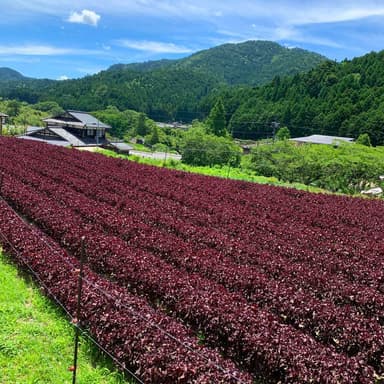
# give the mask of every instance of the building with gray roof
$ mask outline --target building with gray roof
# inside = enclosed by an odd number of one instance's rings
[[[303,137],[294,138],[288,139],[298,144],[304,144],[306,143],[313,144],[338,145],[338,143],[343,142],[348,142],[350,143],[354,141],[354,139],[349,137],[345,137],[331,136],[314,134],[309,136]]]
[[[36,139],[50,143],[59,143],[63,145],[78,147],[83,146],[100,146],[107,143],[106,136],[106,132],[112,127],[102,122],[87,112],[68,110],[61,114],[56,116],[44,119],[45,127],[38,128],[34,127],[28,130],[25,134],[21,136],[23,138]]]

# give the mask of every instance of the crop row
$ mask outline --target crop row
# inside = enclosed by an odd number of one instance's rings
[[[22,176],[28,178],[38,193],[45,193],[48,198],[52,198],[52,202],[58,215],[64,215],[67,208],[81,215],[81,219],[86,219],[88,229],[92,224],[92,231],[106,232],[119,237],[127,241],[127,247],[146,250],[160,256],[172,264],[189,272],[197,272],[225,286],[232,291],[240,291],[251,301],[273,312],[286,322],[307,333],[325,344],[333,344],[337,350],[364,358],[381,371],[380,357],[384,346],[384,337],[382,327],[375,319],[362,317],[353,307],[340,307],[327,300],[319,300],[285,282],[277,282],[251,266],[240,266],[213,250],[194,251],[190,244],[171,234],[166,234],[135,219],[130,215],[120,212],[115,208],[99,202],[96,208],[93,201],[70,188],[65,183],[57,184],[46,178],[42,184],[41,177],[34,179],[29,172]],[[64,206],[57,206],[57,202]]]
[[[115,193],[104,191],[102,183],[89,180],[85,177],[81,179],[66,177],[65,183],[80,192],[96,200],[94,211],[100,202],[115,201],[122,213],[140,215],[143,221],[167,232],[171,231],[192,245],[192,252],[204,255],[207,247],[201,247],[202,243],[210,242],[214,249],[209,249],[210,255],[227,256],[234,259],[235,264],[254,265],[257,269],[275,280],[282,281],[306,291],[315,298],[321,298],[339,305],[343,304],[356,306],[358,310],[370,317],[380,317],[382,322],[384,302],[383,295],[383,269],[375,259],[367,257],[372,263],[367,267],[362,266],[359,261],[364,258],[354,254],[358,248],[350,248],[351,257],[348,261],[339,262],[339,257],[329,254],[324,261],[313,251],[321,248],[315,245],[302,253],[307,255],[307,262],[298,261],[292,256],[298,253],[297,248],[290,245],[288,253],[286,242],[281,240],[278,235],[265,233],[263,241],[285,251],[281,253],[261,250],[253,243],[239,242],[207,227],[198,227],[189,223],[185,223],[182,214],[183,210],[176,210],[170,201],[162,201],[143,195],[139,192],[128,192],[129,196],[123,197],[124,190],[119,184],[110,182],[108,187],[114,189]],[[52,174],[51,163],[49,167],[43,167],[41,161],[34,167],[47,175]],[[164,213],[169,205],[174,209],[174,215]],[[354,277],[352,282],[346,276],[343,270],[350,271],[346,274]],[[105,210],[98,215],[104,217],[109,212]],[[115,215],[114,221],[118,221],[122,218]],[[60,184],[63,176],[57,178]],[[315,274],[313,264],[317,264]],[[115,194],[120,189],[122,194]],[[373,269],[372,264],[378,267]],[[155,238],[159,236],[159,230]]]
[[[224,383],[233,383],[238,382],[251,383],[252,379],[247,373],[242,373],[229,361],[221,357],[214,351],[199,345],[199,340],[190,333],[183,325],[149,306],[144,299],[130,294],[115,284],[100,277],[85,266],[83,291],[80,324],[88,329],[103,346],[117,357],[120,363],[136,370],[141,378],[147,382],[162,383],[209,383],[213,382]],[[0,237],[3,247],[12,254],[22,267],[27,263],[35,272],[49,290],[49,294],[58,299],[73,316],[76,311],[76,297],[79,262],[67,253],[43,233],[22,221],[9,207],[4,201],[0,200]]]
[[[153,200],[160,196],[156,203],[167,200],[164,210],[180,211],[182,220],[197,220],[200,225],[207,224],[211,227],[218,226],[220,231],[227,231],[246,239],[248,235],[255,237],[251,240],[257,244],[259,231],[264,231],[264,237],[271,233],[283,238],[287,244],[290,237],[292,241],[299,240],[295,244],[295,252],[300,254],[297,250],[306,245],[306,240],[317,246],[317,240],[324,242],[325,238],[334,242],[325,244],[317,250],[327,249],[342,259],[349,249],[355,249],[354,255],[360,256],[359,251],[365,250],[365,246],[355,246],[368,240],[370,253],[368,257],[383,249],[379,242],[371,241],[382,234],[383,227],[380,212],[383,208],[372,202],[365,202],[357,199],[353,200],[341,197],[317,196],[309,198],[302,192],[262,187],[251,187],[246,183],[225,183],[207,178],[189,177],[187,181],[184,174],[165,170],[155,170],[132,164],[127,165],[121,161],[115,169],[110,159],[103,159],[92,154],[69,154],[76,159],[66,163],[63,169],[63,157],[68,154],[61,153],[46,149],[52,159],[51,166],[54,160],[64,176],[74,171],[83,180],[90,178],[104,190],[118,191],[120,185],[122,193],[133,192],[133,198],[139,191],[147,191]],[[188,206],[188,210],[178,210],[176,202]],[[274,243],[266,241],[264,245],[266,249],[274,248]],[[356,261],[363,263],[368,258],[359,256]],[[307,234],[302,223],[311,224]],[[370,237],[362,236],[368,228],[370,232]],[[360,211],[367,212],[365,216],[355,214]],[[290,231],[281,231],[286,226]],[[279,244],[275,249],[280,249],[283,244]],[[213,188],[210,184],[220,184]],[[41,156],[36,160],[42,162]],[[327,233],[327,228],[333,228]],[[344,240],[348,235],[348,242]],[[290,256],[294,256],[291,249]],[[211,207],[206,206],[212,202]],[[208,215],[211,211],[216,213]],[[130,185],[134,188],[129,190]],[[304,248],[307,254],[308,249]],[[193,206],[197,211],[193,211]]]
[[[156,218],[159,225],[167,227],[181,236],[194,239],[196,244],[203,244],[217,248],[222,252],[231,253],[243,263],[254,263],[257,259],[257,253],[266,253],[269,257],[273,252],[273,261],[280,255],[283,262],[276,269],[276,262],[272,266],[274,276],[282,268],[290,264],[294,269],[306,267],[310,272],[314,261],[318,261],[318,273],[324,276],[324,280],[328,282],[331,274],[335,275],[329,286],[342,285],[346,281],[383,290],[384,278],[383,246],[379,240],[383,229],[382,223],[377,221],[380,211],[375,203],[347,200],[351,205],[351,209],[346,209],[346,198],[334,198],[333,207],[329,196],[317,196],[312,198],[318,205],[311,204],[302,192],[298,192],[301,206],[293,199],[279,205],[278,213],[272,204],[267,199],[263,189],[257,189],[254,194],[261,200],[246,204],[240,194],[249,190],[247,184],[240,184],[236,196],[241,203],[237,204],[227,204],[228,198],[226,193],[214,204],[219,208],[217,214],[209,214],[200,206],[209,199],[215,190],[210,189],[206,196],[198,195],[199,205],[193,209],[187,198],[189,191],[185,188],[179,194],[175,193],[174,182],[182,178],[173,176],[171,180],[172,186],[166,188],[169,177],[163,179],[161,183],[148,182],[145,177],[137,178],[143,174],[143,170],[137,170],[136,174],[126,171],[126,165],[120,165],[113,171],[98,158],[91,154],[86,156],[94,156],[88,167],[70,163],[63,167],[63,160],[57,159],[56,177],[65,177],[73,172],[77,173],[79,181],[73,180],[75,188],[85,188],[94,199],[108,200],[110,204],[130,205],[131,201],[142,202],[143,215],[149,221],[153,215],[154,209],[158,211]],[[366,216],[356,215],[353,221],[350,211],[354,209],[367,211]],[[276,201],[283,200],[281,189],[274,189],[272,195],[277,195]],[[366,228],[364,217],[369,217],[370,230],[369,235],[360,228]],[[332,208],[332,215],[323,215]],[[172,192],[173,200],[165,198]],[[250,206],[256,207],[258,211],[250,210]],[[307,228],[301,222],[312,224]],[[151,178],[159,172],[151,172]],[[205,188],[199,184],[200,189],[204,192]],[[373,271],[372,264],[378,266]],[[312,213],[310,206],[316,208]],[[285,192],[288,196],[294,192]],[[173,214],[172,221],[168,216]],[[349,220],[342,217],[343,213]],[[132,164],[131,168],[138,167]],[[341,211],[339,205],[343,206]]]
[[[343,382],[370,382],[372,370],[355,359],[338,354],[331,348],[327,348],[288,326],[281,325],[275,316],[268,312],[246,304],[242,298],[237,295],[229,293],[219,286],[194,274],[186,274],[175,269],[148,253],[138,251],[134,253],[126,247],[126,243],[115,237],[101,233],[89,231],[88,224],[67,209],[60,211],[47,197],[43,197],[15,179],[5,178],[2,192],[20,210],[36,221],[73,252],[78,250],[81,236],[85,234],[89,242],[88,253],[90,265],[100,272],[108,274],[117,281],[147,295],[155,299],[161,299],[168,309],[198,327],[205,333],[207,340],[219,344],[228,355],[240,361],[255,373],[261,370],[270,377],[281,378],[288,382],[304,382],[321,377]]]
[[[142,196],[139,191],[125,191],[129,198],[116,194],[119,189],[119,185],[112,182],[102,183],[102,178],[95,179],[91,171],[86,176],[93,178],[89,185],[85,177],[79,181],[72,181],[74,188],[83,188],[88,195],[98,200],[113,202],[121,206],[131,206],[132,199],[142,204],[141,211],[146,221],[156,218],[154,224],[173,231],[179,236],[193,240],[195,245],[207,243],[223,253],[234,257],[237,263],[255,264],[271,276],[280,280],[287,276],[286,272],[301,270],[300,280],[293,282],[303,289],[311,289],[315,285],[317,290],[323,289],[342,292],[334,298],[339,304],[344,301],[348,304],[362,304],[367,312],[371,312],[365,303],[380,300],[377,296],[377,291],[383,290],[384,278],[384,268],[379,268],[383,262],[380,256],[381,252],[376,252],[363,244],[359,247],[354,244],[350,246],[347,260],[342,260],[330,251],[323,256],[313,252],[328,248],[329,244],[319,246],[315,243],[306,250],[299,251],[297,244],[287,246],[287,241],[282,241],[280,234],[272,234],[267,232],[271,229],[265,228],[264,236],[256,236],[255,240],[246,242],[231,238],[222,234],[225,229],[224,224],[220,231],[205,227],[197,227],[187,222],[183,214],[184,210],[176,210],[171,201],[163,202],[149,196]],[[65,169],[65,173],[70,173],[71,164],[64,166],[62,160],[58,166]],[[318,263],[316,278],[313,278],[313,263]],[[301,260],[297,260],[297,255],[303,255],[307,260],[306,264]],[[352,279],[355,289],[348,289],[348,282]],[[366,254],[363,258],[358,252],[360,248],[365,250]],[[108,187],[114,190],[115,194],[109,193],[105,191]],[[307,236],[302,234],[299,238],[299,243]],[[49,173],[51,168],[43,168],[43,172]],[[362,260],[369,260],[368,264],[362,266]],[[281,251],[272,252],[270,248],[275,248]],[[41,159],[36,168],[41,169]],[[239,220],[239,229],[242,222],[248,219]],[[371,264],[375,264],[378,268],[372,269]],[[264,245],[256,244],[261,239]],[[72,182],[67,176],[66,183]],[[341,242],[336,240],[333,242],[338,244]],[[50,167],[55,165],[50,162]],[[167,209],[172,211],[167,214]],[[250,232],[243,229],[244,233]],[[206,222],[211,224],[207,218]]]

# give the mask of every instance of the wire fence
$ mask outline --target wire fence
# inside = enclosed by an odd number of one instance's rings
[[[123,364],[109,351],[105,348],[84,329],[80,326],[80,322],[69,312],[65,306],[52,292],[37,273],[15,247],[0,229],[0,237],[10,248],[16,257],[26,266],[28,270],[49,295],[59,306],[70,320],[71,324],[75,327],[92,343],[103,352],[124,372],[134,379],[139,383],[144,383],[137,375]],[[155,328],[165,336],[172,340],[207,363],[207,365],[211,366],[224,373],[240,384],[245,384],[244,381],[232,374],[229,370],[214,362],[192,347],[168,332],[162,327],[135,310],[129,305],[121,301],[109,292],[103,289],[99,285],[83,276],[81,284],[85,283],[90,287],[104,296],[104,297],[119,303],[119,307],[123,308],[127,310],[151,327]],[[39,234],[40,230],[30,223],[26,222],[30,225],[31,230],[35,232],[44,243],[53,252],[65,263],[75,270],[79,268],[72,263],[61,253],[50,244],[47,239]],[[16,212],[2,196],[2,185],[3,175],[0,173],[0,198],[25,225],[26,219]]]
[[[69,312],[65,306],[49,288],[40,277],[38,273],[34,270],[28,262],[13,245],[11,241],[6,237],[2,231],[0,231],[0,236],[7,245],[12,249],[12,253],[16,256],[27,269],[27,270],[44,290],[48,297],[52,298],[55,303],[59,306],[69,320],[70,324],[76,329],[76,328],[81,332],[82,336],[86,337],[92,344],[98,348],[110,358],[114,363],[121,370],[133,378],[139,383],[145,384],[134,372],[130,370],[124,365],[110,352],[106,349],[99,343],[84,329],[80,325],[79,321]],[[48,334],[47,337],[51,337]]]

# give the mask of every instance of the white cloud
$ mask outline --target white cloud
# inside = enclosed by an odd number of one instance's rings
[[[372,17],[384,16],[384,7],[376,7],[368,6],[364,8],[351,5],[347,6],[340,5],[328,6],[324,6],[319,2],[320,6],[313,6],[310,8],[303,8],[295,12],[291,9],[287,14],[283,15],[287,22],[298,25],[328,23],[332,23],[354,21]]]
[[[102,12],[111,15],[154,15],[168,18],[173,16],[187,18],[203,17],[207,18],[218,16],[227,15],[232,18],[236,16],[245,18],[256,17],[289,21],[295,21],[299,23],[312,22],[327,22],[355,20],[372,16],[384,16],[384,8],[379,0],[337,0],[325,0],[321,1],[315,0],[276,0],[272,2],[268,0],[239,0],[235,2],[227,0],[129,0],[109,0],[105,2],[97,2],[93,0],[71,0],[56,2],[49,0],[1,0],[3,12],[18,14],[22,13],[28,15],[43,13],[61,15],[68,14],[75,7],[83,9],[80,13],[74,12],[69,16],[82,21],[73,21],[96,25],[101,17],[95,12]],[[96,11],[89,11],[90,7]]]
[[[84,55],[99,54],[103,53],[102,51],[68,48],[64,48],[47,45],[30,44],[28,45],[16,45],[12,46],[6,45],[0,45],[0,55],[10,55],[33,56],[45,56],[68,55]]]
[[[123,47],[143,51],[154,53],[191,53],[192,50],[183,46],[180,46],[173,43],[169,43],[150,41],[139,41],[123,39],[115,42],[119,45]]]
[[[224,23],[221,28],[235,24],[238,19],[241,23],[245,20],[252,22],[252,18],[277,25],[300,25],[304,24],[352,21],[375,16],[384,16],[384,7],[379,0],[337,0],[325,0],[321,1],[315,0],[274,0],[272,7],[270,0],[238,0],[234,2],[227,0],[129,0],[109,0],[105,2],[96,2],[92,0],[70,0],[59,2],[52,2],[52,0],[1,0],[4,16],[0,22],[4,22],[9,17],[38,17],[42,14],[48,14],[62,17],[69,14],[72,8],[84,9],[80,12],[72,12],[66,21],[89,24],[95,26],[100,22],[100,12],[104,15],[121,17],[130,16],[153,16],[164,19],[179,18],[192,20],[209,21],[213,23]]]
[[[57,80],[62,81],[70,79],[69,78],[69,77],[65,75],[60,75],[62,76],[59,76]]]
[[[118,41],[119,45],[136,50],[139,57],[146,55],[146,59],[150,59],[152,54],[190,53],[196,49],[195,45],[207,47],[213,43],[220,43],[240,41],[251,39],[269,40],[287,42],[294,45],[308,43],[312,45],[344,48],[349,45],[338,32],[345,30],[350,35],[353,22],[357,22],[356,31],[362,36],[359,40],[365,51],[378,47],[382,35],[380,22],[384,15],[384,2],[377,0],[322,0],[276,0],[272,2],[268,0],[211,0],[109,0],[104,2],[92,0],[71,0],[56,2],[49,0],[1,0],[3,15],[0,24],[31,25],[38,20],[45,20],[46,15],[58,22],[53,24],[61,29],[59,20],[65,20],[69,22],[84,23],[95,26],[100,25],[101,15],[106,28],[103,45],[99,43],[99,49],[104,52],[104,56],[115,57],[116,53],[109,47],[111,39],[116,38],[117,28],[123,26],[125,33],[131,34],[119,36],[135,36],[139,31],[144,41],[126,40]],[[376,40],[372,33],[364,33],[365,24],[369,26],[375,21],[375,28],[380,31]],[[185,46],[160,41],[176,41],[175,35],[178,41],[183,41]],[[16,54],[36,55],[40,53],[25,52]],[[193,37],[193,42],[187,42],[188,35]],[[367,43],[362,43],[363,35],[367,39]],[[56,54],[72,54],[71,51]],[[39,54],[50,54],[48,50]]]
[[[15,55],[38,56],[61,55],[69,54],[71,51],[70,49],[53,47],[54,46],[42,45],[28,45],[12,46],[8,46],[0,45],[0,55]]]
[[[73,23],[87,24],[88,25],[97,26],[97,25],[100,20],[101,16],[99,15],[95,12],[90,10],[85,9],[80,12],[80,13],[76,12],[72,12],[68,18],[67,21]]]

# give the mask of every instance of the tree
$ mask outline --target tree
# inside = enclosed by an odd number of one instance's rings
[[[160,142],[159,134],[159,130],[157,126],[154,126],[152,130],[152,134],[150,136],[149,143],[152,145],[154,145]]]
[[[211,110],[207,120],[208,129],[209,133],[211,133],[217,136],[227,136],[228,132],[226,126],[225,109],[221,98],[217,100],[214,106]]]
[[[141,136],[145,136],[148,132],[148,129],[146,123],[146,116],[144,113],[140,113],[138,117],[137,125],[136,130],[137,135]]]
[[[232,142],[229,138],[219,137],[206,133],[203,127],[196,127],[191,129],[187,132],[183,141],[181,150],[182,158],[182,162],[186,164],[201,166],[226,165],[228,164],[234,167],[239,165],[241,158],[241,151],[239,147]]]
[[[14,117],[18,115],[20,111],[21,107],[21,103],[19,101],[15,100],[11,100],[8,102],[7,109],[7,113],[10,117]]]
[[[43,112],[47,112],[50,116],[56,116],[64,112],[64,110],[57,102],[53,101],[44,101],[38,103],[32,106],[35,109]]]
[[[360,134],[356,141],[356,143],[362,145],[370,147],[371,145],[371,141],[369,135],[366,133],[362,133],[364,134]]]
[[[289,129],[286,127],[281,127],[277,132],[275,137],[276,137],[277,140],[287,140],[291,137]]]

